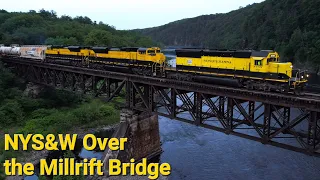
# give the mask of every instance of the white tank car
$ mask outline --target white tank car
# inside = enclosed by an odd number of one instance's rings
[[[12,47],[3,46],[1,47],[0,48],[0,53],[3,54],[9,55],[12,49]]]
[[[20,47],[13,47],[11,50],[11,55],[18,55],[19,57],[20,53]]]
[[[15,55],[19,56],[20,54],[20,47],[13,47],[1,46],[0,49],[0,54],[11,55]]]

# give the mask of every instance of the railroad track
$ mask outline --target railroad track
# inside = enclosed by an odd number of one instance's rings
[[[293,98],[301,100],[314,101],[314,100],[319,101],[320,101],[320,92],[318,93],[313,92],[309,91],[305,92],[304,95],[296,95],[292,92],[284,94],[279,92],[272,92],[260,91],[248,90],[245,88],[233,87],[224,85],[220,85],[216,84],[212,86],[210,84],[206,84],[197,82],[192,82],[192,85],[195,86],[200,87],[205,86],[206,88],[205,89],[209,88],[228,90],[233,91],[252,93],[257,93],[263,95],[272,95],[279,96],[286,98]],[[47,63],[43,63],[36,61],[29,61],[23,60],[23,61],[16,59],[15,61],[19,63],[29,65],[34,64],[39,66],[50,67],[54,69],[60,69],[58,70],[68,69],[65,71],[71,71],[75,70],[77,71],[80,69],[88,74],[92,74],[90,73],[96,74],[96,71],[97,72],[104,74],[104,73],[112,75],[113,73],[115,76],[126,77],[139,78],[140,76],[139,75],[129,74],[117,72],[107,71],[103,71],[95,69],[89,68],[83,68],[73,66],[54,64]],[[160,81],[167,81],[169,82],[174,81],[179,84],[180,83],[186,84],[185,83],[187,82],[183,81],[178,81],[170,79],[154,77],[145,77],[145,80],[149,79],[150,80],[156,80],[163,79]],[[6,62],[10,62],[11,61],[5,60],[2,61]]]
[[[310,93],[304,93],[304,95],[302,96],[309,98],[320,99],[320,94]]]

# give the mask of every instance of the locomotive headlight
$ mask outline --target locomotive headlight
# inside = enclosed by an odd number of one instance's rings
[[[305,76],[301,76],[302,80],[304,77]]]
[[[290,68],[293,68],[293,65],[291,65]]]
[[[309,76],[309,74],[307,74],[307,79]]]

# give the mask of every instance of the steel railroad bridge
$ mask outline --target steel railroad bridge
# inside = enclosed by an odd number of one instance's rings
[[[267,144],[283,148],[316,156],[320,156],[320,97],[311,95],[305,96],[286,95],[277,93],[265,92],[261,92],[217,85],[180,81],[164,78],[146,77],[137,75],[60,65],[43,63],[18,59],[2,59],[2,61],[18,75],[27,80],[36,83],[76,92],[90,94],[103,98],[107,101],[111,101],[114,97],[118,96],[122,93],[125,94],[126,103],[126,107],[132,109],[140,111],[153,111],[163,116],[211,129],[222,132],[261,142]]]

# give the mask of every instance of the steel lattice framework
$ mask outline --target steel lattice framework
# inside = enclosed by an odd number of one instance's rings
[[[76,92],[87,93],[103,98],[107,101],[111,101],[115,97],[122,93],[125,94],[126,102],[126,107],[142,111],[154,111],[163,116],[233,135],[234,135],[291,150],[305,153],[316,156],[320,156],[320,99],[312,96],[301,96],[287,95],[276,93],[259,92],[241,89],[191,82],[178,81],[169,79],[140,76],[128,74],[52,64],[48,64],[31,61],[6,59],[2,60],[20,76],[32,82]]]

